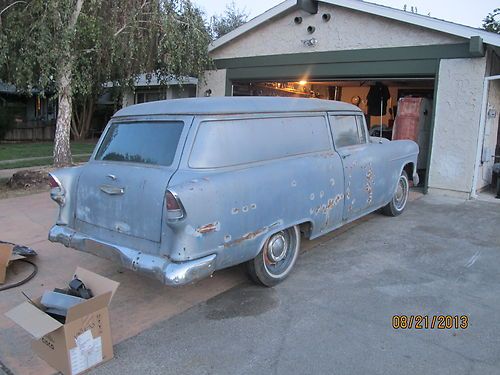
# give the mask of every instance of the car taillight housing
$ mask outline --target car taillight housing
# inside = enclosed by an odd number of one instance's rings
[[[184,209],[180,200],[177,195],[169,190],[168,189],[166,193],[166,197],[167,219],[170,221],[175,221],[183,219],[185,215]]]
[[[48,177],[49,179],[49,184],[50,188],[62,187],[58,181],[53,175],[49,173]]]
[[[50,172],[48,176],[49,178],[49,185],[51,189],[50,193],[51,199],[58,203],[60,207],[64,206],[65,202],[65,191],[63,187],[58,178],[53,175]]]

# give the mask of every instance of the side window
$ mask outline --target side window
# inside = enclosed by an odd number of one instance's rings
[[[358,129],[359,139],[361,140],[358,142],[362,144],[367,143],[367,136],[366,129],[363,116],[356,116]]]
[[[330,116],[333,135],[336,148],[339,148],[347,146],[355,145],[360,143],[360,138],[358,132],[358,127],[357,125],[356,116],[352,115],[337,115],[333,116]]]
[[[200,123],[189,160],[189,167],[194,168],[216,168],[243,164],[329,150],[331,146],[326,122],[324,116],[311,116],[301,117],[279,117],[239,119],[208,120]]]

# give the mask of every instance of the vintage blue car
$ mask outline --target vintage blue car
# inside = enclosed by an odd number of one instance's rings
[[[60,205],[59,215],[48,236],[51,241],[117,261],[127,268],[153,277],[168,285],[182,285],[210,275],[215,271],[246,262],[251,278],[265,286],[273,286],[288,276],[299,254],[301,236],[313,239],[380,208],[388,215],[395,216],[403,212],[408,199],[410,179],[417,185],[416,163],[419,149],[413,141],[392,141],[369,137],[362,111],[353,105],[326,100],[270,97],[222,97],[181,99],[153,102],[126,107],[115,114],[107,126],[88,163],[80,167],[61,169],[51,174],[51,198]]]

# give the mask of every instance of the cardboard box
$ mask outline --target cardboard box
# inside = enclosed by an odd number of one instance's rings
[[[13,249],[13,245],[4,243],[0,243],[0,284],[5,283],[6,275],[7,268],[12,261],[25,258],[24,256],[20,255],[12,254]]]
[[[113,347],[111,335],[108,307],[119,283],[78,267],[73,275],[83,281],[86,286],[91,289],[94,297],[70,308],[64,324],[54,319],[43,311],[43,307],[40,303],[41,297],[34,300],[32,305],[28,300],[4,314],[23,328],[35,338],[32,343],[32,349],[44,360],[50,365],[66,375],[74,375],[82,373],[113,358]],[[72,280],[70,275],[68,281]]]

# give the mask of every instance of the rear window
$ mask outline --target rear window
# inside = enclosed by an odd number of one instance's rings
[[[305,117],[261,118],[207,121],[201,123],[198,130],[191,154],[189,164],[193,168],[213,168],[237,165],[321,151],[330,149],[330,139],[325,118],[320,116],[312,117]]]
[[[172,164],[182,131],[183,127],[183,122],[179,121],[173,121],[169,122],[117,123],[111,125],[96,155],[95,160],[129,162],[168,166]]]

